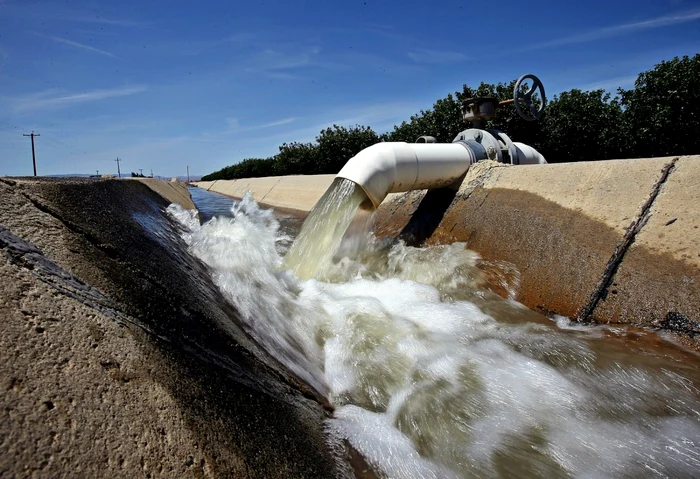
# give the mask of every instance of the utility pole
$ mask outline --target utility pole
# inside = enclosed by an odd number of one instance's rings
[[[96,176],[99,177],[99,170],[96,170]]]
[[[188,165],[187,167],[187,183],[189,184],[190,182],[189,167]]]
[[[141,176],[143,176],[143,172],[142,174],[143,169],[139,168],[139,169]]]
[[[34,175],[36,178],[37,174],[36,165],[35,151],[35,147],[34,138],[40,136],[39,134],[35,134],[32,130],[32,134],[23,134],[23,136],[27,137],[31,137],[33,164]]]
[[[120,161],[124,161],[118,158],[113,161],[117,162],[118,170],[118,177],[121,178],[120,167]]]
[[[154,176],[153,175],[153,171],[151,168],[151,176],[149,177],[153,178]]]

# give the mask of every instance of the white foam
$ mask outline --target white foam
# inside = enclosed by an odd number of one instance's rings
[[[261,211],[249,197],[234,205],[232,218],[216,218],[201,226],[174,206],[168,210],[182,223],[191,252],[211,267],[215,283],[239,311],[251,334],[291,370],[320,390],[337,406],[335,417],[327,423],[330,430],[346,438],[371,464],[389,477],[546,476],[610,477],[629,473],[688,476],[697,471],[700,424],[698,391],[691,380],[662,368],[648,370],[628,364],[633,358],[612,357],[600,366],[600,351],[589,348],[590,329],[556,317],[557,326],[511,320],[524,314],[523,306],[512,300],[498,300],[500,319],[480,310],[483,279],[479,256],[459,244],[421,249],[367,239],[360,242],[370,248],[329,266],[325,281],[299,279],[289,271],[282,271],[279,226],[270,212]]]
[[[386,415],[370,412],[355,406],[345,406],[336,410],[334,419],[328,421],[328,427],[332,432],[348,439],[354,447],[361,451],[368,462],[376,467],[389,477],[399,479],[412,479],[416,478],[435,479],[458,477],[454,472],[449,471],[437,464],[423,458],[417,453],[409,439],[398,431],[387,419]]]

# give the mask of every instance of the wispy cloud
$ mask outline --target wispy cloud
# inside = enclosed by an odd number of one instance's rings
[[[117,56],[110,52],[103,50],[87,45],[74,41],[58,37],[36,34],[38,35],[51,40],[55,42],[71,46],[80,49],[100,54],[106,56],[114,58],[118,58]]]
[[[256,126],[255,130],[256,129],[261,129],[279,126],[291,123],[297,120],[297,118],[293,117],[289,117],[291,118],[286,118],[271,122]]]
[[[416,112],[418,108],[416,104],[402,101],[395,101],[341,109],[335,109],[331,111],[317,113],[314,117],[317,121],[289,129],[280,128],[270,136],[251,138],[252,141],[264,140],[264,144],[271,144],[293,141],[305,142],[314,140],[321,130],[336,125],[349,127],[356,125],[369,125],[378,133],[391,130],[394,126],[411,114]]]
[[[246,127],[242,127],[239,119],[230,117],[225,119],[227,126],[230,131],[241,132],[246,132],[274,127],[289,124],[297,120],[299,118],[293,117],[285,118],[262,124],[254,125]]]
[[[608,91],[614,92],[619,88],[627,88],[633,86],[637,78],[637,74],[632,76],[616,77],[603,80],[577,87],[578,88],[585,91],[589,91],[602,89]]]
[[[409,58],[418,63],[424,63],[435,64],[455,62],[465,61],[469,58],[462,53],[458,52],[434,50],[430,49],[419,48],[408,53]]]
[[[247,32],[242,33],[238,33],[214,40],[200,41],[189,40],[181,46],[181,52],[186,55],[198,55],[210,50],[223,46],[228,46],[233,45],[247,47],[256,46],[260,43],[259,34]]]
[[[45,91],[19,100],[15,107],[15,111],[39,110],[43,109],[67,107],[76,104],[103,100],[111,98],[128,96],[146,91],[146,87],[142,86],[113,89],[105,89],[95,90],[78,94],[47,97]]]
[[[93,17],[65,17],[65,20],[76,22],[87,23],[93,23],[102,24],[125,27],[144,27],[148,26],[152,24],[151,22],[143,22],[131,20],[115,19],[109,19],[98,16]]]
[[[238,130],[240,127],[240,120],[236,118],[225,118],[225,121],[228,128],[232,130]]]
[[[268,49],[261,52],[256,55],[247,71],[254,71],[258,72],[287,70],[294,69],[311,65],[314,59],[319,53],[321,49],[315,48],[311,48],[303,52],[294,54]]]
[[[524,47],[523,50],[533,50],[565,45],[590,42],[608,38],[630,34],[641,31],[659,28],[694,21],[700,19],[700,9],[696,9],[689,11],[681,12],[657,17],[642,21],[615,25],[573,35],[559,38],[544,42],[538,43]]]
[[[390,130],[397,124],[406,119],[419,110],[415,102],[399,101],[392,101],[383,103],[366,105],[362,107],[353,108],[349,108],[340,115],[334,115],[335,119],[328,124],[336,124],[345,126],[364,125],[370,126],[379,133]]]

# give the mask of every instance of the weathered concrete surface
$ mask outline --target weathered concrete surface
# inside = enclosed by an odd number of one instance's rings
[[[603,322],[616,322],[669,327],[663,320],[678,319],[673,324],[692,338],[696,337],[700,318],[700,250],[698,228],[700,216],[697,209],[700,157],[684,157],[497,168],[480,164],[481,173],[470,172],[457,193],[448,190],[418,191],[392,196],[379,207],[374,229],[378,235],[402,236],[417,244],[440,244],[463,241],[487,260],[503,260],[514,264],[521,274],[518,300],[537,310]]]
[[[8,280],[0,297],[0,315],[3,319],[1,336],[3,407],[2,413],[0,475],[59,477],[64,476],[87,477],[166,475],[206,475],[216,469],[216,465],[209,463],[196,435],[189,428],[184,414],[168,390],[156,379],[168,371],[153,371],[155,364],[163,364],[162,357],[150,348],[141,346],[134,336],[143,333],[123,327],[107,316],[63,295],[34,276],[32,272],[12,263],[3,255],[0,259],[0,275]]]
[[[625,322],[635,322],[640,318],[659,326],[679,331],[691,331],[693,336],[700,337],[700,157],[681,157],[675,163],[658,195],[650,206],[645,222],[624,257],[611,285],[609,294],[601,300],[595,312],[596,320],[614,316]]]
[[[139,181],[145,184],[161,196],[172,203],[177,203],[186,209],[195,209],[195,206],[191,199],[190,195],[185,184],[175,181],[168,181],[152,178],[128,178],[130,179]]]
[[[320,400],[267,355],[240,329],[236,311],[219,295],[203,265],[188,254],[175,226],[162,211],[170,203],[139,182],[114,180],[30,180],[0,179],[0,274],[3,278],[0,296],[0,385],[3,389],[0,412],[0,476],[75,477],[334,477],[346,474],[345,464],[336,460],[321,428],[326,412]]]
[[[240,199],[246,192],[250,192],[256,201],[265,205],[303,212],[310,211],[332,182],[336,175],[301,175],[299,176],[284,176],[230,180],[219,180],[208,182],[199,182],[195,183],[198,187]]]

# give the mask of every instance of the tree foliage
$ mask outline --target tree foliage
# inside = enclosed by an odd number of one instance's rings
[[[369,127],[357,125],[350,128],[334,125],[320,132],[316,139],[315,143],[285,143],[280,146],[278,154],[268,159],[249,159],[202,177],[203,182],[219,179],[228,179],[284,175],[327,174],[337,173],[349,159],[363,149],[380,141],[378,135]]]
[[[623,155],[621,123],[622,109],[618,99],[611,99],[611,95],[603,90],[598,90],[585,92],[577,89],[573,89],[554,98],[541,120],[542,133],[538,146],[541,153],[550,161],[580,161],[619,158]]]
[[[685,57],[662,62],[651,70],[640,74],[631,90],[620,89],[614,98],[604,90],[586,91],[573,89],[552,98],[540,120],[528,122],[519,117],[512,106],[501,107],[496,119],[486,122],[485,129],[495,128],[506,132],[512,140],[530,144],[552,162],[589,161],[630,157],[643,157],[700,153],[700,53],[691,58]],[[422,135],[434,136],[438,142],[451,142],[459,132],[469,127],[462,118],[461,105],[464,99],[479,96],[492,96],[504,101],[513,97],[514,80],[508,83],[490,84],[482,82],[476,89],[464,84],[461,90],[436,101],[430,109],[422,110],[387,133],[378,136],[370,127],[357,125],[349,128],[335,125],[320,132],[314,143],[286,143],[279,147],[279,154],[267,159],[248,159],[205,176],[202,180],[225,179],[279,175],[337,173],[346,161],[363,149],[379,141],[398,141],[413,142]]]
[[[362,150],[378,142],[380,137],[370,128],[365,126],[356,126],[351,128],[347,128],[333,124],[333,128],[324,129],[316,139],[318,164],[315,173],[320,174],[330,174],[337,173],[347,161]]]
[[[421,111],[394,128],[394,130],[382,136],[385,141],[394,141],[415,142],[418,137],[426,135],[435,137],[439,143],[451,142],[454,138],[465,126],[460,107],[461,103],[455,95],[450,94],[445,98],[437,100],[432,109]]]
[[[285,143],[279,147],[279,153],[267,162],[271,163],[269,174],[263,176],[312,174],[318,164],[318,150],[317,146],[310,143],[302,143],[294,142],[289,144]]]
[[[623,122],[626,135],[629,140],[627,147],[633,156],[655,156],[693,154],[700,154],[700,53],[691,58],[686,56],[668,61],[663,61],[653,69],[639,75],[632,90],[620,90],[621,103],[624,108]]]

